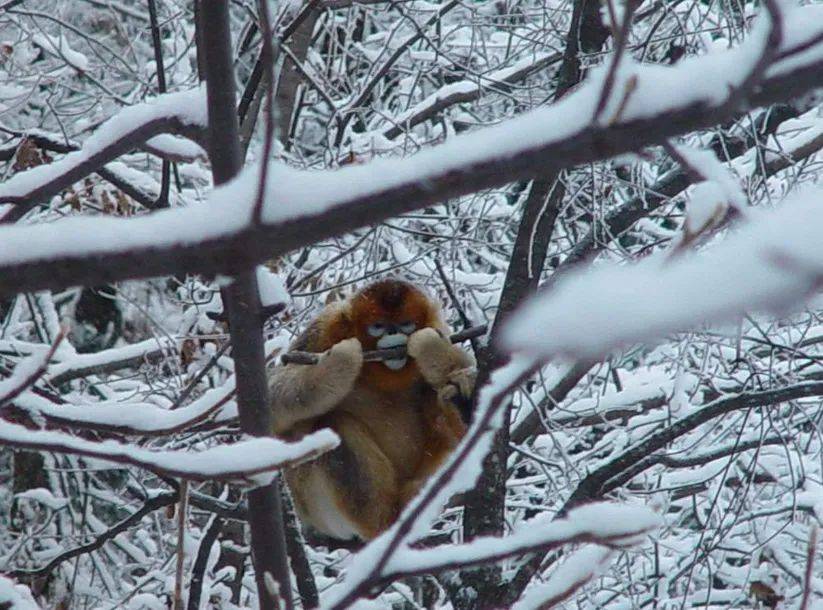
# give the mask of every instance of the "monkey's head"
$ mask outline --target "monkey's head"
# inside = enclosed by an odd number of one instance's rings
[[[362,289],[352,297],[350,314],[354,332],[365,350],[383,349],[406,344],[409,336],[417,330],[428,327],[442,328],[439,309],[435,302],[419,288],[407,282],[393,279],[377,281]],[[379,389],[392,390],[407,386],[418,379],[419,373],[413,360],[408,358],[365,363],[363,369],[364,379],[372,380]]]

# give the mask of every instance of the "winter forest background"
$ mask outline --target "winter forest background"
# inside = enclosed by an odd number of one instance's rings
[[[0,3],[0,564],[0,608],[390,608],[823,608],[823,560],[815,534],[823,513],[823,321],[819,291],[823,274],[823,3],[789,0],[297,0],[264,4],[255,0],[6,0]],[[334,435],[320,432],[293,446],[268,437],[263,357],[271,364],[322,305],[386,274],[421,283],[443,303],[453,329],[489,323],[490,336],[473,341],[480,382],[472,427],[460,449],[387,534],[362,550],[306,543],[280,490],[277,469],[333,447]]]

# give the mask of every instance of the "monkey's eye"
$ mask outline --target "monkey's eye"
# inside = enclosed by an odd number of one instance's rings
[[[368,326],[367,331],[369,335],[373,337],[377,337],[382,336],[385,332],[385,325],[380,323],[375,323]]]
[[[399,330],[403,333],[407,335],[411,334],[415,331],[416,327],[415,323],[411,321],[407,321],[399,324]]]

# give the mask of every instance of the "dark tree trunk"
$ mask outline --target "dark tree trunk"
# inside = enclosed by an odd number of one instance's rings
[[[236,176],[242,166],[242,153],[240,147],[228,6],[227,0],[210,0],[199,5],[201,52],[206,75],[209,119],[209,152],[215,186],[224,183]],[[236,378],[238,409],[242,431],[254,435],[267,435],[271,428],[271,417],[268,403],[259,294],[254,268],[237,275],[223,294],[229,321]],[[280,497],[274,485],[270,484],[248,492],[248,517],[251,533],[251,544],[260,608],[266,610],[292,606]],[[266,582],[272,579],[277,582],[278,596]]]

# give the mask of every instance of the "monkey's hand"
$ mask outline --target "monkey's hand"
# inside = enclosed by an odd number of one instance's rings
[[[317,385],[334,384],[341,398],[350,392],[362,368],[363,358],[362,346],[357,338],[351,338],[340,341],[324,353],[317,365],[314,365],[313,375],[315,379]]]
[[[472,359],[461,349],[451,344],[448,338],[443,337],[434,328],[424,328],[413,333],[408,339],[407,352],[415,361],[424,378],[438,393],[444,399],[451,400],[458,395],[466,397],[470,396],[474,385],[474,373]]]
[[[363,358],[361,345],[358,339],[350,338],[339,342],[323,353],[317,365],[303,365],[291,364],[274,368],[270,376],[269,384],[271,403],[274,416],[274,434],[281,434],[291,429],[296,423],[323,415],[335,407],[353,388],[362,366]]]

